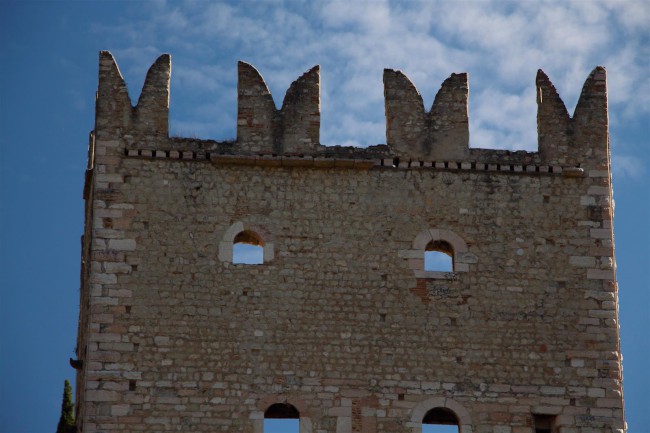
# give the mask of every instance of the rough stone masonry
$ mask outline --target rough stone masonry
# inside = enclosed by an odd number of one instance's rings
[[[279,111],[261,75],[250,64],[239,63],[237,140],[226,142],[168,137],[171,58],[163,54],[149,70],[140,99],[134,108],[112,54],[100,52],[95,128],[91,134],[84,192],[85,206],[78,347],[77,412],[80,432],[263,432],[264,418],[284,413],[299,418],[300,433],[421,433],[422,423],[457,424],[461,433],[579,433],[624,432],[624,422],[613,233],[606,82],[605,69],[597,66],[586,80],[574,115],[570,116],[548,77],[540,70],[537,77],[539,151],[533,153],[469,148],[467,74],[453,74],[444,83],[428,113],[419,93],[402,71],[384,71],[387,144],[363,149],[320,145],[319,67],[312,68],[291,85]],[[262,264],[239,264],[233,251],[240,242],[262,248]],[[452,256],[452,271],[429,269],[423,259],[431,251]]]

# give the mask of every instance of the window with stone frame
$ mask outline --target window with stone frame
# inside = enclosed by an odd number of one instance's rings
[[[460,236],[449,229],[428,228],[417,234],[413,241],[410,249],[404,250],[398,250],[398,256],[403,259],[418,279],[436,279],[455,280],[463,273],[469,272],[471,265],[478,262],[478,257],[470,251],[468,243]]]
[[[259,265],[270,262],[274,259],[274,245],[272,236],[269,231],[262,226],[250,225],[238,220],[223,232],[220,243],[219,241],[218,256],[219,260],[226,263],[253,265]]]

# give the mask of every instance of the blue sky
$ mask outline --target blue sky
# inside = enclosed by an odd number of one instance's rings
[[[649,432],[650,288],[650,34],[650,2],[640,1],[428,1],[318,2],[264,1],[211,2],[203,1],[24,1],[1,1],[0,13],[0,432],[40,432],[55,431],[65,377],[74,380],[74,371],[67,365],[76,344],[81,233],[83,226],[82,190],[89,130],[93,129],[98,50],[109,50],[115,55],[135,103],[149,65],[162,53],[172,53],[171,134],[224,140],[235,136],[237,59],[255,64],[267,82],[279,106],[290,83],[313,65],[321,64],[322,98],[321,143],[365,146],[385,142],[382,72],[384,68],[402,69],[418,87],[428,108],[442,81],[454,71],[470,73],[470,140],[473,147],[535,150],[536,141],[535,73],[541,67],[555,84],[569,111],[573,112],[584,80],[596,65],[605,65],[608,75],[614,184],[616,237],[626,412],[631,432]]]

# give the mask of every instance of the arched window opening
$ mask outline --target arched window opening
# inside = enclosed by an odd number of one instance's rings
[[[422,433],[459,433],[459,420],[455,413],[449,409],[442,407],[438,407],[428,411],[425,415],[422,421]]]
[[[264,418],[264,433],[299,433],[299,420],[300,416],[298,410],[293,405],[286,403],[277,403],[272,405],[265,411]]]
[[[424,256],[424,271],[453,272],[454,270],[454,263],[453,261],[454,251],[452,247],[448,242],[439,240],[433,240],[426,245]]]
[[[264,261],[264,243],[260,237],[255,233],[251,231],[245,230],[236,235],[233,241],[233,253],[232,262],[235,264],[262,264]]]

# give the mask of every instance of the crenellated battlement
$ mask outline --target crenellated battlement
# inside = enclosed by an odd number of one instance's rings
[[[240,61],[238,65],[238,100],[237,123],[237,142],[242,149],[247,151],[282,154],[291,153],[314,154],[319,147],[320,120],[320,67],[316,65],[291,84],[285,95],[281,109],[277,110],[271,94],[261,74],[250,64]]]
[[[392,147],[397,155],[404,158],[434,159],[466,159],[469,152],[469,132],[468,109],[469,86],[467,73],[453,74],[445,80],[435,98],[430,111],[425,112],[422,96],[404,73],[385,68],[383,78],[384,84],[387,144]]]
[[[171,57],[168,53],[161,55],[150,68],[147,74],[140,97],[136,106],[132,105],[125,82],[111,53],[107,51],[101,51],[99,57],[99,84],[96,99],[96,120],[95,131],[98,137],[108,137],[115,138],[120,135],[132,134],[137,135],[168,136],[169,97],[170,91],[171,65]]]
[[[435,167],[441,163],[474,164],[502,164],[573,167],[604,167],[608,162],[608,128],[606,74],[603,67],[596,67],[586,80],[573,117],[569,116],[568,111],[548,76],[540,70],[536,77],[538,112],[538,152],[512,152],[470,148],[469,116],[468,111],[469,85],[467,73],[453,74],[443,82],[429,111],[425,110],[421,94],[402,71],[386,69],[383,76],[386,120],[386,147],[376,146],[374,151],[327,146],[320,144],[320,68],[316,65],[291,84],[285,95],[281,108],[277,109],[272,95],[261,74],[250,63],[238,62],[237,136],[235,141],[224,144],[209,140],[169,139],[169,104],[171,56],[162,54],[149,69],[138,103],[133,107],[124,81],[112,55],[104,50],[100,54],[100,67],[96,114],[96,136],[103,140],[118,140],[115,150],[122,155],[164,152],[194,153],[274,157],[293,156],[321,158],[378,159],[398,158],[402,165]]]
[[[537,116],[538,132],[538,150],[544,160],[578,164],[583,160],[604,158],[608,148],[608,124],[606,74],[605,68],[599,66],[594,69],[585,82],[576,108],[573,117],[569,116],[567,109],[549,78],[542,70],[538,71],[536,80],[538,112]]]

